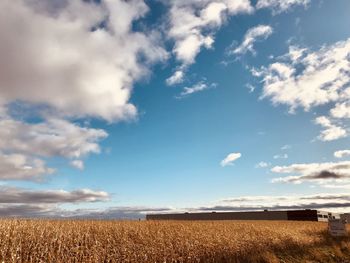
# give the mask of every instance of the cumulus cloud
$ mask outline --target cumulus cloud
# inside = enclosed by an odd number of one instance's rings
[[[271,181],[275,183],[278,182],[299,184],[305,182],[314,182],[322,185],[330,182],[334,182],[342,184],[350,179],[350,161],[345,161],[343,162],[330,162],[320,163],[298,164],[294,164],[287,166],[276,166],[271,169],[272,172],[282,174],[293,174],[289,176],[276,178]]]
[[[331,141],[339,139],[347,136],[348,135],[346,129],[340,126],[338,126],[332,123],[330,119],[324,116],[320,116],[315,119],[315,123],[321,125],[324,129],[318,137],[318,139],[322,140],[323,141]]]
[[[343,158],[347,156],[350,156],[350,150],[341,150],[334,152],[334,157],[339,158]]]
[[[221,164],[222,168],[223,167],[230,165],[233,165],[234,160],[235,161],[241,157],[241,153],[232,153],[228,154],[225,158],[225,159],[222,160],[220,164]]]
[[[262,77],[263,86],[263,98],[270,98],[274,104],[284,104],[290,107],[291,112],[300,107],[307,110],[313,107],[339,101],[349,99],[349,89],[348,84],[350,80],[350,76],[348,72],[350,71],[349,55],[350,49],[350,39],[345,41],[341,41],[329,46],[323,46],[320,50],[314,51],[305,50],[301,51],[299,55],[295,56],[296,47],[290,47],[290,52],[283,56],[283,60],[273,63],[267,67],[263,67],[259,70],[256,70],[254,74]]]
[[[175,0],[168,3],[169,7],[169,25],[166,32],[169,38],[175,41],[174,42],[173,53],[175,54],[175,58],[181,63],[183,69],[184,69],[195,62],[195,58],[202,48],[211,48],[215,40],[215,32],[224,22],[229,16],[239,14],[245,14],[253,12],[253,8],[250,4],[250,0],[224,0],[219,2],[210,0],[199,1],[195,0],[188,1],[180,0]],[[167,81],[169,85],[178,83],[184,78],[176,78],[177,71],[173,76],[168,79],[170,81]],[[176,79],[176,82],[171,81]]]
[[[330,113],[332,117],[341,119],[344,118],[350,118],[350,102],[344,102],[340,103],[336,103],[335,107],[331,109]],[[350,93],[350,89],[345,92]],[[349,93],[347,97],[349,97],[350,94]]]
[[[271,26],[265,25],[259,25],[257,26],[252,28],[247,31],[241,44],[236,48],[231,51],[232,54],[238,54],[236,55],[244,54],[248,52],[255,54],[254,45],[257,41],[263,40],[267,38],[272,34],[273,30]]]
[[[54,173],[55,170],[46,166],[45,162],[42,160],[37,158],[31,157],[21,154],[4,154],[0,152],[0,180],[23,180],[38,181],[42,181],[45,176]]]
[[[5,112],[0,118],[0,161],[1,165],[0,179],[5,180],[23,180],[42,181],[46,175],[52,174],[55,170],[47,167],[43,158],[62,157],[71,160],[71,164],[80,169],[84,167],[83,161],[81,159],[93,153],[100,153],[99,141],[107,137],[107,133],[103,130],[83,127],[66,120],[54,118],[48,119],[33,123],[30,123],[23,120],[17,120],[10,116]]]
[[[99,142],[108,135],[104,130],[86,127],[77,121],[87,117],[98,118],[111,122],[133,119],[137,114],[137,108],[129,101],[134,83],[150,74],[150,67],[153,63],[165,60],[168,56],[159,39],[158,34],[144,27],[142,32],[136,30],[134,26],[137,21],[146,15],[149,10],[144,1],[133,0],[129,1],[117,0],[87,1],[75,0],[69,1],[5,0],[0,2],[0,36],[2,40],[0,48],[0,148],[2,168],[1,178],[5,180],[41,180],[44,176],[53,172],[52,168],[46,167],[44,159],[55,157],[61,157],[69,159],[71,165],[79,169],[84,167],[83,158],[91,154],[100,152]],[[27,105],[30,112],[23,115],[10,114],[15,105]]]
[[[107,133],[103,130],[83,127],[65,120],[52,118],[39,123],[29,123],[8,118],[0,119],[0,148],[4,151],[10,151],[47,157],[59,156],[67,158],[80,158],[92,153],[99,153],[100,149],[98,141],[107,137]]]
[[[310,2],[310,0],[264,0],[258,0],[256,7],[257,9],[268,8],[272,9],[275,14],[278,13],[280,13],[288,10],[293,7],[299,5],[303,5],[305,8]]]
[[[5,0],[0,2],[0,34],[2,41],[0,52],[0,87],[1,103],[5,104],[14,101],[21,101],[41,105],[45,105],[66,116],[80,117],[89,116],[101,118],[111,121],[125,120],[134,117],[138,111],[129,101],[133,83],[148,72],[147,67],[152,62],[161,60],[166,57],[166,52],[158,45],[156,39],[151,32],[132,32],[132,23],[146,14],[148,9],[143,1],[102,1],[100,5],[90,1],[63,1],[58,7],[52,8],[52,1],[43,1]],[[138,59],[143,56],[142,62]],[[106,25],[101,27],[102,22]]]
[[[288,53],[280,57],[274,62],[267,67],[262,67],[259,69],[252,69],[252,74],[257,77],[262,79],[263,87],[263,93],[261,98],[269,98],[274,105],[283,104],[289,106],[290,112],[294,113],[297,108],[301,108],[307,111],[314,107],[329,104],[332,108],[330,112],[333,119],[323,116],[316,119],[316,123],[322,125],[325,129],[318,138],[325,141],[333,140],[347,136],[346,127],[344,127],[341,121],[335,122],[334,118],[346,118],[347,114],[347,102],[350,97],[350,65],[349,61],[350,57],[350,39],[329,45],[325,45],[318,50],[314,51],[308,49],[291,46]]]

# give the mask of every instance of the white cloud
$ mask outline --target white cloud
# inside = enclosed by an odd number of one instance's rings
[[[96,129],[83,127],[65,120],[57,119],[51,119],[41,122],[32,124],[7,118],[2,120],[0,117],[0,150],[15,152],[19,152],[25,154],[32,154],[45,157],[61,156],[67,158],[80,158],[92,153],[100,153],[100,148],[97,142],[107,136],[106,132],[100,129]]]
[[[37,158],[31,157],[21,154],[4,154],[0,152],[0,180],[22,180],[39,181],[43,180],[44,176],[52,174],[55,170],[51,168],[48,168],[43,160]]]
[[[315,182],[321,185],[326,183],[333,182],[343,184],[345,182],[350,180],[350,161],[346,161],[342,162],[330,162],[320,163],[298,164],[294,164],[287,166],[275,166],[270,170],[275,173],[286,174],[292,174],[291,176],[276,178],[271,181],[274,182],[295,183],[297,184],[305,182]]]
[[[318,106],[329,104],[332,108],[330,113],[333,118],[347,118],[347,106],[350,95],[350,65],[349,61],[350,55],[350,39],[337,42],[331,45],[325,45],[315,52],[308,49],[291,46],[288,53],[276,59],[278,60],[267,67],[262,67],[259,69],[252,69],[252,74],[258,78],[262,78],[263,88],[263,93],[261,98],[269,98],[274,105],[283,104],[289,106],[290,112],[294,113],[297,108],[302,108],[306,111]],[[321,125],[325,128],[319,137],[320,140],[327,141],[333,140],[347,136],[347,129],[342,122],[323,116],[316,119],[316,123]]]
[[[76,159],[85,157],[93,153],[100,153],[99,141],[107,137],[107,133],[103,130],[83,127],[65,120],[53,118],[34,123],[16,120],[9,116],[5,112],[5,115],[0,116],[0,160],[1,164],[0,179],[5,180],[31,180],[38,181],[43,180],[45,175],[53,174],[54,169],[46,167],[45,161],[41,158],[61,157],[72,160],[72,164],[81,170],[84,166],[83,161]]]
[[[248,83],[248,84],[245,85],[246,87],[249,91],[249,93],[253,93],[255,91],[255,87],[252,85]]]
[[[195,62],[195,58],[202,48],[211,48],[215,40],[214,33],[224,22],[228,16],[254,12],[249,0],[223,0],[219,2],[210,0],[197,1],[197,0],[186,1],[182,0],[174,0],[169,3],[170,8],[169,15],[169,26],[166,32],[169,38],[174,40],[173,52],[177,60],[181,63],[184,69]]]
[[[100,150],[99,141],[107,137],[107,133],[100,129],[89,128],[74,120],[87,117],[99,118],[112,122],[134,118],[137,113],[136,107],[129,102],[133,84],[150,73],[150,67],[153,63],[165,60],[168,56],[157,33],[146,29],[141,32],[135,30],[133,24],[148,13],[148,8],[144,1],[103,0],[98,5],[93,1],[70,0],[72,1],[5,0],[0,2],[0,74],[0,156],[2,165],[1,179],[6,180],[42,180],[45,175],[52,174],[54,169],[46,167],[46,160],[53,157],[67,158],[71,165],[79,169],[84,169],[83,158],[93,153],[98,154]],[[13,104],[28,106],[29,110],[23,114],[12,114]],[[28,118],[36,121],[27,121]]]
[[[277,154],[279,155],[274,155],[273,158],[276,159],[287,159],[288,158],[288,154]]]
[[[347,156],[350,156],[350,150],[341,150],[334,152],[334,157],[339,158],[343,158]]]
[[[340,103],[336,103],[335,107],[330,111],[332,117],[337,118],[350,118],[350,102],[344,102]],[[347,94],[346,97],[349,98],[350,98],[350,94]],[[345,92],[350,93],[350,89],[349,89]]]
[[[280,61],[272,63],[266,68],[264,67],[259,70],[254,69],[254,76],[262,77],[263,87],[263,98],[270,98],[274,104],[284,104],[289,106],[292,111],[299,107],[309,110],[313,107],[326,104],[332,102],[336,102],[349,99],[350,88],[348,84],[350,80],[350,75],[347,73],[350,69],[349,57],[350,47],[350,39],[345,41],[341,41],[329,46],[324,46],[317,51],[311,51],[303,49],[302,55],[295,55],[296,47],[291,47],[290,52],[280,58]]]
[[[288,150],[292,148],[291,145],[285,144],[287,145],[282,146],[281,149],[282,150]]]
[[[264,8],[268,8],[272,9],[275,14],[278,13],[284,12],[297,5],[303,5],[305,8],[310,2],[310,0],[258,0],[256,7],[258,9]]]
[[[170,86],[173,85],[178,84],[183,82],[184,78],[184,71],[182,70],[176,70],[172,76],[167,79],[166,80],[166,84]]]
[[[241,153],[232,153],[228,154],[225,158],[225,159],[222,160],[220,164],[221,164],[222,167],[224,167],[228,165],[233,165],[233,162],[240,158],[241,157]]]
[[[84,162],[81,160],[73,160],[70,162],[71,166],[72,166],[80,170],[83,170],[84,168]]]
[[[207,83],[203,82],[200,82],[190,87],[184,87],[183,90],[177,98],[183,98],[190,95],[194,93],[200,92],[208,89],[216,87],[216,84],[213,83],[209,85]]]
[[[320,125],[325,128],[317,138],[323,141],[331,141],[339,139],[347,136],[348,135],[346,129],[345,129],[342,127],[334,125],[328,118],[324,116],[320,116],[315,119],[315,123]]]
[[[266,162],[262,161],[260,162],[257,164],[256,164],[255,168],[265,168],[270,166],[271,164],[272,163],[268,163]]]
[[[91,1],[82,1],[78,0],[64,1],[57,8],[48,8],[54,3],[48,0],[41,1],[5,0],[0,2],[0,35],[1,39],[0,58],[0,88],[1,103],[6,104],[17,100],[40,105],[45,105],[66,116],[80,117],[89,116],[102,118],[111,121],[123,120],[133,118],[137,112],[136,107],[129,102],[133,82],[148,74],[148,67],[150,63],[164,59],[167,55],[152,32],[132,32],[132,23],[144,15],[148,9],[144,2],[136,0],[128,1],[117,0],[113,1],[105,0],[100,4],[95,4]],[[138,59],[140,55],[144,56],[142,62]],[[105,27],[98,27],[104,21]]]
[[[259,25],[257,26],[252,28],[247,31],[242,42],[238,47],[233,50],[232,49],[232,54],[244,54],[248,52],[248,51],[254,54],[255,54],[254,45],[255,42],[268,38],[272,33],[273,31],[272,27],[267,25]]]

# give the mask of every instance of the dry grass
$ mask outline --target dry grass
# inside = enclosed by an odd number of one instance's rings
[[[148,222],[116,221],[58,220],[0,220],[0,262],[145,262],[309,262],[350,262],[350,238],[334,239],[327,235],[327,227],[326,223],[305,222],[241,221],[218,221],[196,222],[152,221]]]

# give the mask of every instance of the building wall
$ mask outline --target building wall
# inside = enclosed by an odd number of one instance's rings
[[[292,211],[287,211],[287,214],[288,220],[297,221],[318,221],[317,210],[294,210]]]
[[[286,211],[265,211],[263,212],[223,212],[201,213],[194,213],[172,214],[151,214],[146,216],[146,220],[288,220],[287,213]]]
[[[146,220],[282,220],[305,221],[319,221],[328,222],[328,218],[340,218],[340,214],[334,214],[324,211],[313,210],[307,209],[309,210],[301,210],[279,211],[267,211],[245,212],[218,212],[196,213],[189,213],[167,214],[152,214],[146,215]],[[347,221],[350,222],[350,217]]]

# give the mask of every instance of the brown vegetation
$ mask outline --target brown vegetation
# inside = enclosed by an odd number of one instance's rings
[[[0,262],[145,262],[294,262],[350,262],[350,238],[334,239],[327,234],[327,224],[318,222],[234,221],[179,222],[171,221],[108,221],[74,220],[25,220],[5,219],[0,221]]]

